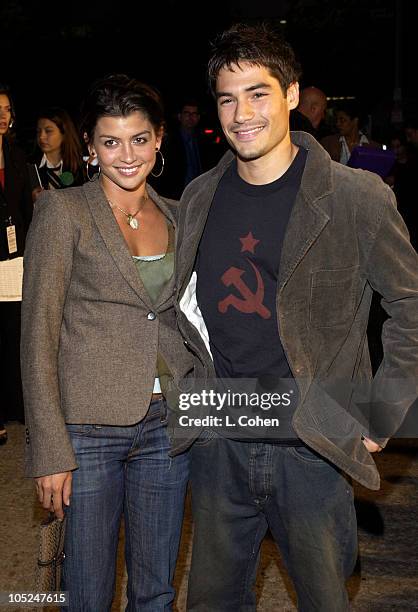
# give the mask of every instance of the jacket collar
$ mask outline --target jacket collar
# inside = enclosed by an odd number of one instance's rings
[[[99,181],[95,180],[84,184],[83,188],[90,211],[104,242],[120,272],[144,304],[151,310],[157,310],[168,301],[172,294],[174,279],[169,282],[158,299],[157,303],[153,304],[139,276],[128,247],[118,226]],[[176,221],[171,204],[163,199],[147,184],[148,192],[151,198],[170,221],[176,228]]]
[[[291,133],[291,140],[295,145],[300,146],[308,150],[308,154],[304,172],[302,179],[301,188],[307,201],[311,202],[331,193],[333,189],[331,158],[325,150],[317,141],[313,136],[305,132],[296,131]],[[209,195],[213,189],[214,192],[219,181],[222,176],[235,157],[232,151],[228,151],[222,158],[214,169],[205,175],[208,179],[207,181],[197,179],[195,183],[199,183],[199,193]]]
[[[300,188],[290,218],[282,251],[279,280],[279,289],[283,288],[300,261],[328,222],[329,218],[318,202],[333,191],[333,175],[331,158],[313,136],[304,132],[291,132],[291,139],[293,143],[308,150],[307,158]],[[194,259],[212,201],[219,182],[228,167],[236,157],[232,152],[228,151],[213,170],[196,179],[187,187],[182,198],[189,211],[188,217],[192,219],[190,228],[186,226],[182,228],[183,241],[189,241],[186,248],[182,249],[180,244],[178,263],[179,277],[179,285],[182,289],[187,279],[190,263]]]
[[[281,256],[278,287],[279,292],[283,289],[294,271],[312,245],[328,223],[330,217],[320,204],[320,200],[334,191],[331,159],[328,154],[318,142],[310,135],[304,132],[291,132],[292,143],[307,149],[308,153],[300,188],[293,207],[286,232]]]

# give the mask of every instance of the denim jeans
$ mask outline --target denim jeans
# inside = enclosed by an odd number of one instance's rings
[[[110,612],[114,591],[116,562],[119,530],[122,514],[125,522],[125,553],[128,577],[128,605],[126,609],[130,612],[155,612],[171,610],[175,594],[172,582],[180,539],[185,495],[188,478],[189,457],[187,453],[172,458],[168,456],[169,442],[166,430],[166,403],[160,400],[152,402],[145,418],[135,425],[126,427],[90,425],[67,425],[79,468],[73,472],[73,485],[70,505],[67,511],[67,525],[62,590],[69,590],[70,606],[62,609],[69,612]]]
[[[305,612],[341,612],[350,609],[344,582],[354,569],[357,553],[357,532],[352,487],[338,470],[306,447],[289,447],[260,443],[249,443],[226,439],[210,432],[205,432],[191,449],[191,470],[192,504],[195,528],[187,608],[189,612],[223,612],[252,611],[256,609],[255,595],[253,591],[262,539],[269,527],[292,580],[298,597],[298,610]]]

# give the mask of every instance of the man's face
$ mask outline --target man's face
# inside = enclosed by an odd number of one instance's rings
[[[246,161],[258,159],[281,150],[281,145],[290,143],[289,128],[289,111],[298,105],[298,84],[291,84],[285,96],[277,79],[271,75],[267,68],[243,62],[239,65],[232,65],[230,69],[226,67],[220,70],[217,78],[216,87],[218,114],[221,125],[227,139],[240,158]]]
[[[187,130],[192,130],[198,125],[200,118],[200,114],[197,106],[191,105],[185,105],[182,110],[178,116],[181,127]]]
[[[313,104],[312,103],[311,110],[311,123],[316,130],[323,119],[324,119],[327,106],[327,102],[326,98],[319,100]]]

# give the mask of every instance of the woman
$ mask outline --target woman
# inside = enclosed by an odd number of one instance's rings
[[[177,330],[173,305],[173,252],[176,205],[159,197],[146,183],[153,168],[163,135],[163,111],[158,94],[147,86],[120,74],[95,82],[85,102],[83,129],[87,135],[89,152],[99,160],[100,178],[79,188],[44,192],[37,202],[27,245],[24,285],[22,340],[25,350],[22,366],[29,438],[26,473],[35,477],[39,500],[59,517],[67,516],[63,589],[70,592],[70,610],[110,611],[114,588],[116,554],[120,521],[124,516],[128,581],[128,610],[152,611],[169,610],[175,596],[172,581],[179,542],[188,472],[188,454],[168,457],[167,407],[164,395],[171,381],[178,383],[192,368],[192,359]]]
[[[381,148],[379,144],[370,140],[360,129],[360,110],[358,104],[352,100],[347,100],[339,103],[336,108],[335,114],[336,126],[338,134],[327,136],[320,141],[322,145],[330,155],[333,160],[341,163],[347,165],[349,159],[354,148],[358,146],[364,146],[374,148]]]
[[[32,208],[25,157],[23,153],[11,140],[10,134],[15,118],[14,108],[8,87],[0,83],[0,261],[12,259],[23,255],[25,238],[32,214]],[[20,301],[2,301],[0,296],[0,386],[1,390],[0,413],[0,445],[7,443],[6,419],[23,421],[23,403],[20,370]]]
[[[37,196],[42,189],[61,189],[67,187],[80,185],[84,183],[83,170],[82,147],[75,126],[67,111],[56,106],[42,110],[38,115],[36,137],[39,154],[35,156],[35,163],[41,183],[35,192]]]

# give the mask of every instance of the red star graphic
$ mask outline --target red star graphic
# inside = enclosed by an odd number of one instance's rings
[[[254,254],[254,250],[256,246],[256,245],[261,241],[254,238],[251,231],[250,231],[247,236],[240,238],[240,240],[242,244],[241,253],[247,251],[253,254]]]

